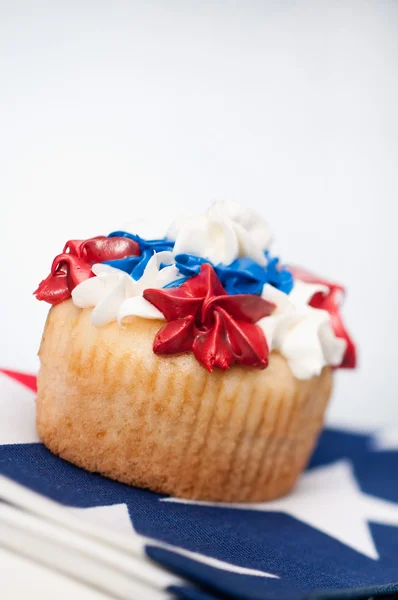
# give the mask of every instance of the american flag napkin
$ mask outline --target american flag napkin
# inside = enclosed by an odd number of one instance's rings
[[[109,515],[123,525],[125,533],[158,540],[161,544],[148,544],[145,551],[150,558],[181,577],[187,584],[168,586],[167,592],[185,600],[211,600],[217,598],[247,600],[317,600],[345,598],[364,598],[398,594],[398,427],[368,435],[329,429],[325,430],[310,464],[292,495],[271,502],[255,504],[222,504],[181,500],[130,487],[84,471],[51,454],[40,442],[35,431],[35,399],[36,381],[34,376],[3,370],[0,374],[0,473],[27,487],[64,505],[95,514],[97,519],[109,524]]]

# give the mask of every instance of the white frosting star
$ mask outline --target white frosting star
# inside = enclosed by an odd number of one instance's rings
[[[263,252],[268,248],[272,240],[272,236],[266,223],[257,215],[251,211],[242,208],[237,203],[227,202],[215,202],[204,215],[176,220],[168,230],[167,237],[175,241],[174,254],[192,254],[206,258],[214,264],[222,263],[228,265],[239,257],[248,257],[264,267],[267,262]]]
[[[267,284],[264,286],[262,297],[276,305],[275,311],[269,316],[264,318],[257,322],[265,334],[270,351],[275,350],[279,351],[287,360],[292,373],[299,379],[308,379],[315,375],[319,375],[325,365],[338,366],[342,361],[346,347],[346,341],[336,337],[331,326],[329,313],[323,310],[313,308],[307,304],[316,292],[327,291],[327,287],[321,285],[311,284],[296,280],[292,292],[288,295]]]
[[[75,305],[81,308],[94,307],[91,317],[93,325],[101,326],[117,320],[121,324],[126,317],[137,316],[150,319],[164,319],[163,314],[150,303],[144,299],[142,295],[144,290],[150,288],[161,288],[182,276],[173,264],[160,270],[160,263],[168,264],[173,262],[172,254],[166,251],[153,254],[148,262],[141,278],[137,282],[128,274],[121,270],[105,264],[96,264],[91,268],[96,276],[84,281],[74,288],[72,292],[72,299]]]
[[[212,216],[218,216],[221,218],[228,218],[233,222],[235,227],[238,227],[244,230],[244,242],[248,239],[250,243],[254,243],[263,252],[269,248],[273,240],[273,235],[269,227],[262,217],[255,212],[245,208],[237,202],[233,201],[215,201],[208,210],[208,214]]]
[[[267,513],[271,512],[287,514],[345,545],[359,553],[374,560],[379,560],[379,554],[368,522],[390,526],[398,526],[398,512],[396,503],[366,494],[359,487],[351,463],[345,459],[337,462],[310,469],[303,474],[294,492],[284,497],[269,502],[241,504],[205,502],[168,497],[159,499],[162,502],[188,504],[212,507],[212,511],[224,508],[231,510],[252,510]]]

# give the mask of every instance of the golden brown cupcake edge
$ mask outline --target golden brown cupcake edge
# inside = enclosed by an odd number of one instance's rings
[[[321,429],[332,385],[332,370],[326,366],[320,375],[309,380],[298,380],[292,374],[285,359],[277,353],[271,352],[269,366],[266,370],[236,366],[226,372],[205,370],[190,353],[164,357],[155,355],[152,350],[153,339],[162,322],[135,318],[123,329],[116,322],[98,329],[91,324],[91,310],[78,308],[69,300],[50,308],[39,353],[41,366],[38,378],[37,427],[40,438],[52,452],[76,465],[125,483],[184,498],[228,502],[258,502],[276,498],[288,492],[307,463]]]

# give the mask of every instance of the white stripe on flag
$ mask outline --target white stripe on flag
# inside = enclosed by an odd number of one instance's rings
[[[22,384],[0,372],[0,411],[1,415],[0,424],[0,445],[11,444],[18,444],[40,442],[35,427],[35,393]]]

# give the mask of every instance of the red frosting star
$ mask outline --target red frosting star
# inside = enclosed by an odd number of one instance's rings
[[[172,354],[192,350],[197,360],[211,372],[214,366],[226,371],[234,363],[265,368],[268,364],[268,346],[263,332],[255,323],[260,319],[271,314],[276,306],[258,296],[248,294],[232,295],[227,294],[211,265],[203,263],[200,273],[177,288],[169,289],[148,289],[144,291],[144,297],[163,313],[168,322],[158,332],[154,341],[153,349],[156,354]]]
[[[139,246],[134,240],[123,237],[114,237],[98,236],[87,240],[71,240],[66,243],[62,253],[55,257],[48,277],[40,283],[37,289],[34,293],[38,300],[43,300],[54,305],[70,298],[72,290],[81,282],[93,276],[91,268],[92,264],[140,254]]]
[[[342,298],[345,294],[345,288],[338,284],[330,282],[310,273],[303,269],[289,266],[289,270],[296,279],[309,283],[323,285],[329,288],[328,293],[318,292],[314,294],[310,301],[310,306],[327,311],[330,315],[331,319],[331,325],[336,336],[345,340],[347,344],[345,353],[340,368],[355,368],[357,363],[356,348],[354,343],[344,325],[340,312],[340,307]]]

